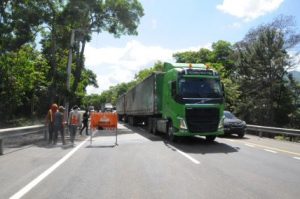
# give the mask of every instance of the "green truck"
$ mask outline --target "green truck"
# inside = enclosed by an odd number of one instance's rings
[[[203,64],[169,63],[164,63],[164,67],[163,72],[155,72],[126,93],[118,98],[116,105],[117,112],[120,120],[123,120],[133,126],[139,123],[147,125],[148,131],[155,134],[158,132],[166,133],[171,141],[175,141],[179,136],[192,136],[196,135],[205,136],[208,141],[213,141],[217,135],[223,134],[223,128],[224,118],[223,114],[224,108],[224,88],[220,80],[219,74],[215,71]]]

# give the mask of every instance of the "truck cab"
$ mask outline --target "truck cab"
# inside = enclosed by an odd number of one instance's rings
[[[214,140],[217,135],[223,134],[223,125],[224,119],[223,115],[224,105],[224,90],[220,80],[219,74],[215,71],[202,64],[189,64],[183,63],[173,64],[165,63],[164,66],[165,74],[163,80],[163,90],[162,117],[166,122],[160,122],[157,127],[161,131],[166,131],[170,139],[174,139],[178,136],[190,136],[197,135],[206,136],[206,139],[210,140]]]

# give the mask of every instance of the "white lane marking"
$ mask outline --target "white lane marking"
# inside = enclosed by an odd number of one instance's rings
[[[295,159],[300,160],[300,157],[292,157]]]
[[[273,151],[285,153],[293,155],[300,156],[300,153],[290,151],[278,148],[271,147],[267,146],[254,143],[250,142],[238,141],[237,139],[235,142],[246,144],[250,144],[255,146],[253,147],[261,148],[265,148],[271,150],[275,150]]]
[[[235,142],[235,141],[231,139],[227,139],[228,141]]]
[[[279,152],[267,149],[264,149],[265,151],[270,152],[275,154]]]
[[[256,147],[254,145],[245,143],[245,145],[253,148]]]
[[[182,155],[190,160],[194,163],[196,164],[200,164],[200,162],[189,155],[182,151],[173,146],[169,145],[168,146]]]
[[[22,197],[33,188],[50,174],[61,165],[75,153],[89,138],[88,136],[84,141],[77,146],[62,158],[49,168],[28,184],[12,196],[11,195],[10,199],[18,199]]]
[[[185,157],[192,161],[192,162],[196,164],[200,164],[200,162],[189,155],[177,149],[176,150]]]

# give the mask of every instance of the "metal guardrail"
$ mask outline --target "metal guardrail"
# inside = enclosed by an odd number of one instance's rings
[[[260,137],[262,137],[264,132],[265,133],[276,135],[282,135],[284,137],[289,136],[291,141],[292,141],[294,137],[300,137],[300,129],[291,129],[281,128],[273,127],[263,126],[251,125],[247,124],[247,130],[258,132]]]
[[[36,134],[40,134],[44,136],[44,139],[48,138],[47,137],[47,133],[46,126],[44,125],[33,125],[35,126],[31,126],[12,128],[4,129],[0,129],[0,155],[3,155],[3,140],[6,139],[14,137],[27,136],[25,135]]]

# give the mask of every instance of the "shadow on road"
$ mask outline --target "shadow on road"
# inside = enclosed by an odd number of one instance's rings
[[[134,127],[124,124],[127,128],[152,141],[160,141],[164,143],[166,147],[171,148],[169,149],[175,150],[177,150],[172,147],[174,147],[184,152],[191,153],[207,154],[212,153],[225,153],[223,154],[238,152],[240,148],[236,147],[233,147],[225,143],[219,142],[219,140],[217,140],[213,142],[209,142],[203,137],[198,136],[192,137],[181,137],[176,143],[170,142],[165,134],[162,134],[154,135],[147,132],[146,131],[144,126],[138,126]]]
[[[103,146],[99,145],[101,146],[97,145],[91,145],[84,147],[87,148],[113,148],[117,146],[118,145],[113,144],[115,145],[101,145]]]
[[[246,137],[241,138],[236,135],[223,135],[218,137],[222,138],[227,139],[225,138],[230,139],[244,140],[250,139]]]
[[[239,147],[233,147],[227,144],[220,142],[216,141],[212,142],[207,142],[204,138],[194,137],[187,137],[182,139],[177,143],[171,143],[168,141],[164,140],[164,143],[167,147],[172,148],[172,146],[184,152],[189,153],[207,154],[214,153],[223,153],[225,154],[237,152],[239,151]]]

